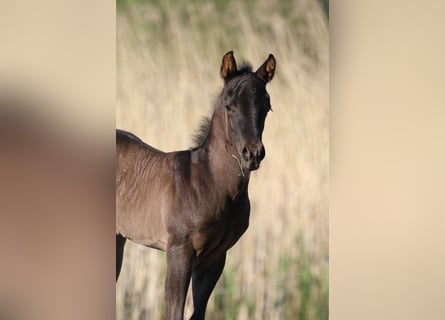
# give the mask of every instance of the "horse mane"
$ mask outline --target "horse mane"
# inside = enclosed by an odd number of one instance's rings
[[[201,121],[200,125],[198,129],[193,136],[193,141],[194,147],[191,149],[196,149],[202,146],[206,141],[210,131],[211,119],[210,117],[206,116],[201,119]]]

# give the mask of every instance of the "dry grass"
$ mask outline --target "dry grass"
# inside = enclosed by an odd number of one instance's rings
[[[328,99],[329,95],[328,56],[329,39],[326,19],[317,1],[263,1],[240,2],[166,1],[154,2],[132,1],[118,2],[117,30],[118,74],[117,93],[117,126],[133,132],[150,144],[165,151],[185,149],[191,146],[191,138],[203,116],[209,114],[214,99],[222,87],[222,81],[219,76],[220,59],[227,50],[234,50],[238,62],[247,59],[256,67],[272,52],[278,61],[276,77],[268,86],[274,112],[268,115],[263,140],[267,154],[260,170],[252,175],[250,189],[252,207],[250,227],[246,233],[229,253],[225,271],[209,303],[208,312],[215,319],[328,319],[328,234],[329,116]],[[117,287],[117,319],[162,319],[165,261],[163,253],[132,244],[127,244],[123,268]]]

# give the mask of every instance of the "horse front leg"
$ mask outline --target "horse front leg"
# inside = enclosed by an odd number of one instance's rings
[[[192,287],[193,297],[194,311],[191,320],[205,319],[205,314],[208,300],[218,280],[221,275],[224,268],[226,257],[225,252],[223,256],[215,263],[209,267],[201,269],[199,267],[193,271],[192,278]]]
[[[194,252],[192,245],[188,238],[171,236],[168,243],[166,252],[167,256],[167,271],[165,285],[166,320],[183,320],[185,300],[191,277]]]

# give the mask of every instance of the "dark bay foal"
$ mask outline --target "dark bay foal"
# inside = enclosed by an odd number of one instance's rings
[[[164,153],[146,144],[134,135],[117,129],[116,136],[117,157],[116,172],[116,255],[116,281],[119,275],[122,263],[125,240],[129,239],[145,246],[167,251],[167,272],[165,284],[166,319],[183,320],[185,301],[189,285],[192,280],[193,312],[192,319],[204,319],[208,299],[224,267],[227,250],[232,247],[246,230],[249,223],[250,204],[248,194],[250,171],[258,169],[265,152],[262,142],[262,134],[267,113],[271,108],[269,96],[265,86],[274,76],[276,61],[272,54],[254,73],[248,64],[238,69],[232,51],[224,55],[220,71],[224,82],[224,87],[217,100],[212,116],[202,128],[195,148],[184,151]]]

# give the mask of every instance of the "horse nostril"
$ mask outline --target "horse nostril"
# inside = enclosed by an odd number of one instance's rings
[[[265,156],[265,149],[263,145],[261,145],[258,151],[258,157],[259,161],[263,160]]]
[[[252,157],[253,156],[251,151],[246,147],[244,147],[242,151],[242,154],[245,161],[250,161]]]

